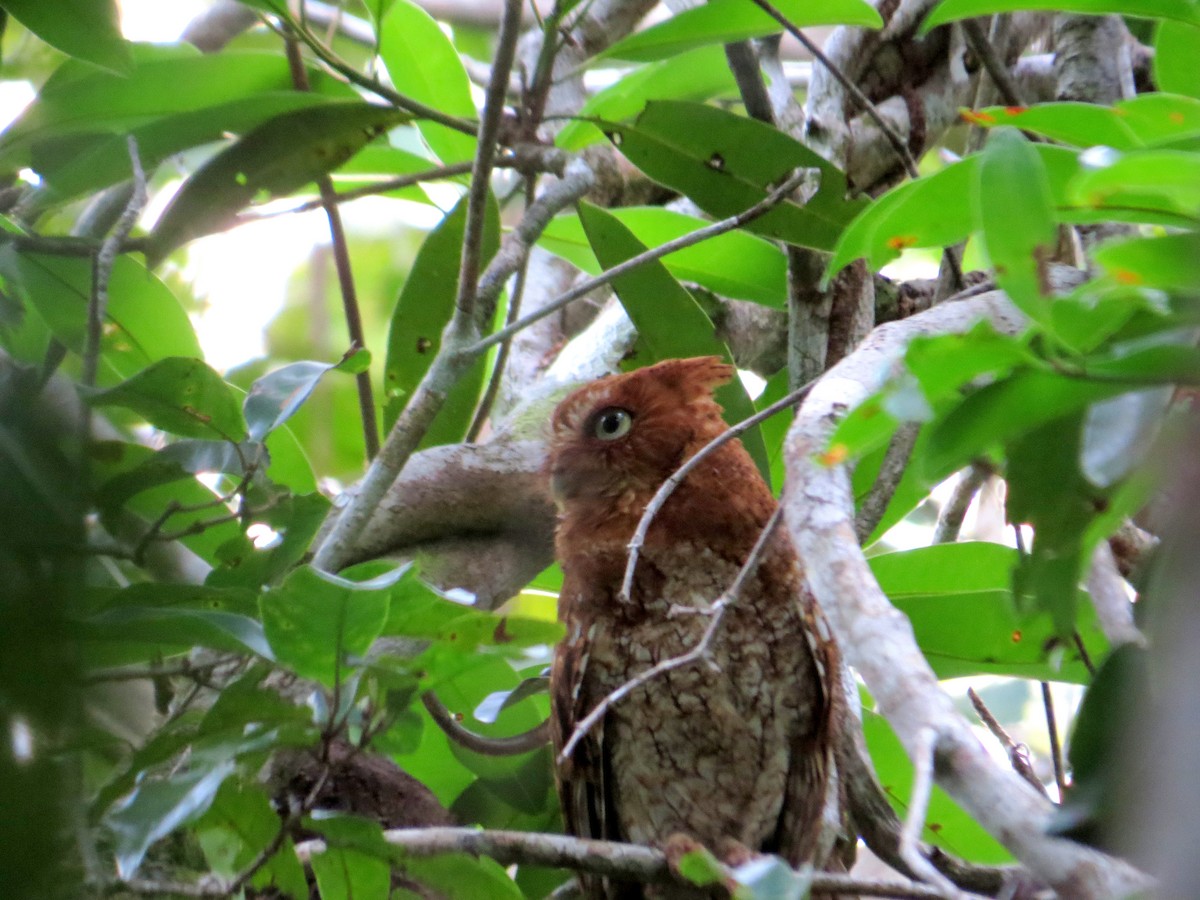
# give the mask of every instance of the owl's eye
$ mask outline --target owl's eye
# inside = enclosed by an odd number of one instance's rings
[[[607,441],[618,439],[628,433],[632,425],[632,414],[627,410],[616,407],[609,407],[601,410],[592,417],[591,432],[597,438]]]

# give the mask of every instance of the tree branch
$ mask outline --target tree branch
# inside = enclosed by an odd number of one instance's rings
[[[849,662],[857,668],[891,725],[912,756],[921,748],[921,735],[931,730],[936,737],[935,773],[938,782],[977,820],[1034,872],[1064,894],[1073,897],[1109,897],[1147,889],[1151,879],[1124,862],[1066,840],[1046,836],[1051,805],[1008,768],[993,760],[939,686],[917,644],[909,620],[892,606],[877,584],[855,538],[853,497],[846,466],[823,462],[826,445],[839,419],[881,387],[888,373],[899,363],[909,340],[919,335],[961,333],[984,318],[1003,334],[1018,334],[1027,322],[1000,292],[994,292],[972,299],[939,306],[905,320],[881,326],[852,354],[818,380],[793,423],[785,445],[788,474],[783,501],[789,531],[803,561],[810,586],[830,620]]]

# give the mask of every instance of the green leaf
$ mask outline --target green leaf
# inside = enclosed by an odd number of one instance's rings
[[[275,197],[290,193],[321,175],[335,169],[372,140],[408,116],[390,107],[375,106],[361,101],[331,101],[324,104],[283,113],[259,125],[202,165],[188,180],[167,206],[148,239],[147,258],[152,268],[170,252],[195,237],[225,229],[234,223],[236,214],[260,195]]]
[[[656,101],[649,103],[633,124],[607,125],[610,138],[630,161],[652,178],[691,197],[704,211],[721,219],[741,212],[765,198],[769,191],[802,166],[820,171],[820,185],[815,193],[804,205],[788,199],[745,226],[748,230],[803,246],[831,250],[848,222],[866,205],[864,200],[846,200],[847,184],[845,174],[808,148],[769,125],[713,107],[678,101]]]
[[[384,373],[386,403],[384,427],[389,430],[439,351],[443,330],[454,312],[468,201],[464,197],[429,234],[421,247],[405,281],[391,319]],[[424,447],[456,442],[463,438],[471,422],[487,369],[486,359],[481,356],[453,388],[419,446]],[[489,194],[481,252],[481,266],[486,266],[499,247],[500,222],[498,206],[493,195]]]
[[[267,509],[254,513],[255,522],[267,525],[279,535],[278,539],[266,548],[258,549],[247,540],[232,542],[222,547],[220,565],[210,573],[206,583],[212,585],[244,586],[256,590],[274,583],[302,559],[329,511],[330,502],[319,493],[314,492],[306,495],[288,496],[273,502]]]
[[[1048,137],[1056,141],[1082,148],[1103,145],[1119,150],[1130,150],[1142,146],[1142,141],[1136,136],[1118,107],[1078,102],[1053,102],[1027,107],[991,107],[963,114],[973,123],[990,127],[1009,126]]]
[[[1163,150],[1147,150],[1119,156],[1113,154],[1102,157],[1097,167],[1086,167],[1073,184],[1073,197],[1079,204],[1097,209],[1114,209],[1121,219],[1121,207],[1146,207],[1185,217],[1193,227],[1200,221],[1200,155],[1183,151]]]
[[[380,54],[392,83],[399,92],[450,115],[470,120],[476,116],[469,80],[460,58],[451,41],[427,12],[408,0],[395,0],[385,17],[379,32]],[[476,138],[433,122],[419,121],[418,125],[426,141],[444,164],[471,160],[475,154]]]
[[[676,279],[696,283],[722,296],[749,300],[775,308],[783,308],[786,296],[786,258],[780,250],[768,241],[741,231],[730,231],[664,257],[661,262]],[[610,214],[627,227],[638,240],[649,247],[658,246],[706,226],[707,221],[660,207],[623,207],[610,210]],[[538,241],[542,246],[590,274],[598,274],[601,270],[577,215],[564,215],[553,219]]]
[[[1200,71],[1197,71],[1195,55],[1200,43],[1200,23],[1186,24],[1180,22],[1167,20],[1159,23],[1154,42],[1155,50],[1152,66],[1155,82],[1159,90],[1187,95],[1200,99]]]
[[[406,857],[402,867],[409,876],[421,884],[432,888],[434,892],[443,896],[463,898],[487,898],[497,900],[523,900],[524,895],[499,863],[487,857],[476,857],[466,854],[447,854],[434,857]]]
[[[1074,12],[1097,15],[1107,14],[1128,15],[1151,18],[1166,18],[1200,25],[1200,8],[1191,0],[1140,0],[1135,4],[1122,0],[944,0],[926,19],[922,26],[922,31],[963,18],[1024,10],[1047,10],[1053,12]]]
[[[168,445],[130,468],[123,468],[100,485],[96,495],[96,505],[109,514],[114,513],[131,497],[145,490],[184,479],[194,478],[198,473],[223,473],[241,477],[246,474],[246,467],[261,467],[266,461],[262,445],[249,442],[234,445],[226,441],[204,440],[182,440]],[[126,448],[118,442],[105,442],[94,446],[91,452],[96,455],[124,454]]]
[[[724,343],[716,338],[712,324],[691,295],[672,277],[660,261],[652,261],[618,278],[613,283],[619,299],[638,331],[639,343],[648,353],[637,362],[647,364],[664,359],[716,355],[731,363],[733,358]],[[602,209],[585,202],[580,204],[580,217],[598,261],[607,269],[645,251],[646,247],[617,219]],[[754,407],[739,379],[716,389],[716,397],[731,424],[753,415]],[[742,441],[765,477],[769,479],[769,464],[761,434],[756,428],[742,434]]]
[[[712,0],[707,4],[682,11],[663,22],[637,32],[619,41],[598,57],[642,61],[672,58],[687,50],[707,44],[725,44],[782,32],[783,28],[775,19],[754,5],[736,0]],[[819,4],[804,3],[800,0],[776,0],[775,7],[791,22],[800,27],[842,24],[881,29],[883,22],[878,12],[863,0],[827,0]]]
[[[390,588],[395,577],[388,575],[375,582],[357,583],[304,566],[294,570],[280,586],[264,593],[261,602],[264,631],[280,662],[302,676],[331,687],[344,678],[348,667],[356,665],[382,630],[388,615]]]
[[[841,236],[825,274],[826,283],[854,259],[865,258],[871,267],[877,269],[900,256],[902,250],[913,247],[943,247],[965,239],[978,227],[970,198],[975,196],[981,156],[975,155],[949,165],[935,174],[901,184],[862,210]],[[1076,150],[1039,143],[1033,147],[1045,169],[1056,205],[1066,204],[1068,181],[1078,169]]]
[[[669,99],[703,101],[717,94],[737,90],[722,47],[701,47],[655,63],[637,68],[622,77],[614,84],[590,97],[580,110],[576,119],[568,123],[556,137],[556,144],[566,150],[577,150],[606,138],[603,133],[590,119],[617,121],[634,116],[643,109],[647,101]]]
[[[43,86],[37,98],[0,137],[0,168],[32,167],[44,180],[45,202],[60,201],[130,177],[130,163],[126,135],[131,133],[138,141],[139,156],[147,170],[180,150],[221,139],[227,133],[240,133],[279,113],[323,102],[329,97],[354,97],[351,88],[317,71],[310,72],[314,94],[295,92],[287,65],[279,53],[246,53],[227,50],[218,55],[201,56],[192,46],[132,45],[134,68],[123,77],[71,59],[57,69]]]
[[[1148,146],[1176,143],[1181,143],[1200,135],[1200,98],[1155,92],[1143,94],[1128,100],[1120,101],[1114,105],[1133,133]]]
[[[332,369],[335,365],[309,361],[300,361],[284,366],[255,380],[243,403],[243,410],[250,436],[256,440],[261,440],[267,434],[287,421],[309,397],[324,374]]]
[[[1005,849],[968,815],[939,787],[934,785],[927,810],[922,839],[961,857],[982,863],[998,864],[1011,861],[1011,857]],[[881,786],[901,819],[906,817],[913,778],[912,764],[907,754],[886,720],[876,712],[863,709],[863,730]]]
[[[64,53],[119,73],[128,72],[131,62],[129,49],[120,32],[117,7],[114,0],[60,0],[56,3],[48,3],[43,0],[5,0],[4,9],[40,38]]]
[[[116,406],[131,409],[155,427],[187,437],[211,438],[215,435],[236,442],[247,437],[246,427],[238,401],[231,389],[217,374],[199,359],[172,357],[157,362],[117,386],[91,394],[86,400],[93,406]]]
[[[889,598],[909,619],[922,651],[940,679],[986,674],[1087,684],[1091,675],[1072,644],[1060,658],[1049,656],[1047,646],[1055,636],[1055,627],[1049,616],[1022,614],[1013,600],[1012,579],[1019,557],[1014,549],[987,542],[959,542],[877,555],[868,559],[875,577]],[[1107,643],[1091,613],[1079,622],[1080,634],[1092,658],[1099,658],[1107,651]]]
[[[307,820],[306,825],[326,839],[327,847],[326,851],[313,857],[311,863],[322,900],[387,900],[391,887],[391,875],[388,860],[391,855],[389,847],[383,839],[380,824],[362,818],[340,815]]]
[[[213,765],[193,767],[162,781],[146,781],[137,788],[128,800],[106,817],[106,823],[116,837],[116,858],[118,873],[122,878],[130,878],[135,874],[150,846],[176,829],[202,815],[213,801],[223,781],[233,772],[234,763],[231,758]]]
[[[156,608],[121,606],[101,612],[81,622],[80,635],[86,641],[96,645],[109,644],[120,650],[127,644],[154,645],[157,653],[172,653],[198,646],[242,654],[249,652],[267,659],[273,658],[261,624],[249,617],[216,610],[163,607]],[[97,650],[110,650],[98,645]]]
[[[109,297],[101,339],[101,384],[110,384],[131,377],[150,364],[171,357],[202,357],[202,352],[186,310],[165,284],[133,257],[124,254],[115,260],[109,282]],[[92,266],[89,260],[20,252],[9,246],[0,247],[0,272],[16,294],[24,299],[57,340],[77,355],[84,351],[88,305],[91,297]]]
[[[231,779],[223,784],[211,806],[196,826],[197,838],[213,870],[224,877],[231,878],[236,876],[276,839],[280,828],[280,817],[261,787],[236,783]],[[277,851],[272,854],[252,880],[253,886],[260,889],[272,888],[294,897],[305,897],[308,893],[303,867],[296,856],[291,838],[286,836]]]
[[[1200,268],[1196,265],[1200,257],[1200,235],[1194,232],[1107,242],[1094,250],[1094,259],[1104,267],[1118,284],[1151,287],[1170,291],[1191,292],[1200,288]]]
[[[692,884],[703,887],[720,883],[724,875],[720,861],[707,848],[699,847],[682,855],[679,859],[677,865],[678,872]]]
[[[1085,538],[1088,525],[1104,504],[1104,495],[1086,480],[1080,468],[1083,416],[1079,412],[1046,422],[1013,440],[1008,449],[1007,483],[1007,519],[1014,523],[1027,523],[1035,529],[1031,553],[1022,557],[1014,578],[1014,590],[1019,608],[1030,606],[1051,613],[1058,637],[1067,642],[1077,627],[1078,585],[1085,567]],[[1045,452],[1051,446],[1056,452]]]
[[[1040,425],[1137,386],[1129,383],[1113,382],[1090,382],[1041,371],[1026,370],[976,391],[932,427],[931,439],[925,465],[930,476],[947,475],[976,456],[983,455],[1000,445],[1017,439]]]
[[[1048,319],[1049,291],[1044,269],[1054,250],[1057,237],[1052,199],[1047,175],[1039,155],[1030,143],[1015,128],[1000,128],[991,133],[979,164],[977,189],[973,193],[976,217],[981,227],[987,254],[995,273],[996,281],[1016,306],[1036,321],[1045,323]]]

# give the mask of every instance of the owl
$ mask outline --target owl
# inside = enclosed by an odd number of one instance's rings
[[[837,651],[806,588],[796,553],[782,528],[774,529],[756,570],[724,615],[704,660],[662,673],[615,703],[565,760],[559,757],[577,724],[611,692],[660,661],[685,653],[699,642],[710,621],[712,604],[729,588],[777,505],[746,449],[734,439],[711,454],[677,487],[647,530],[628,601],[620,597],[630,540],[650,499],[674,471],[727,427],[712,391],[734,377],[734,369],[715,357],[667,361],[585,385],[564,399],[553,413],[548,468],[559,515],[555,546],[564,576],[558,611],[567,633],[557,648],[551,674],[551,731],[558,761],[557,780],[566,829],[575,835],[662,847],[677,835],[699,842],[725,860],[744,859],[748,850],[778,853],[794,864],[816,861],[834,740],[830,698],[836,696]],[[639,886],[593,880],[582,885],[590,897],[639,897]]]

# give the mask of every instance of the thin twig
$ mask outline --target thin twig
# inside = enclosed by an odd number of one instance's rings
[[[721,234],[731,231],[763,215],[781,202],[808,177],[809,169],[800,169],[765,198],[740,213],[687,234],[637,255],[592,278],[584,280],[551,302],[472,346],[470,351],[482,351],[504,341],[543,318],[557,312],[572,302],[609,283],[642,265]]]
[[[350,81],[386,100],[394,106],[411,113],[420,118],[435,122],[449,128],[472,136],[476,135],[476,128],[472,123],[446,114],[435,108],[403,95],[374,78],[366,77],[354,66],[343,60],[299,22],[282,10],[275,10],[281,20],[293,29],[295,33],[324,63]]]
[[[1029,756],[1029,749],[1027,745],[1015,742],[987,707],[974,689],[969,687],[967,691],[968,696],[981,721],[1004,747],[1014,770],[1023,778],[1045,796],[1049,797],[1048,793],[1033,769]]]
[[[965,19],[961,22],[966,40],[972,51],[983,65],[997,90],[1008,106],[1022,107],[1026,105],[1016,85],[1007,69],[997,56],[993,47],[977,21],[972,19]]]
[[[124,210],[110,233],[104,238],[94,258],[91,296],[87,313],[87,326],[81,382],[88,387],[94,387],[98,371],[103,323],[107,311],[109,283],[116,257],[130,234],[147,199],[146,177],[140,160],[136,138],[131,134],[126,139],[133,177],[133,190]]]
[[[937,745],[937,733],[933,728],[925,727],[918,732],[912,754],[914,772],[908,807],[901,836],[899,851],[901,857],[915,875],[933,885],[948,897],[959,897],[960,893],[956,886],[932,865],[921,851],[921,836],[924,828],[934,780],[934,757]]]
[[[619,597],[622,602],[629,602],[635,570],[650,524],[677,487],[700,463],[719,448],[761,422],[782,411],[793,407],[803,399],[815,383],[814,379],[758,412],[727,429],[703,447],[670,476],[660,487],[647,505],[629,544],[629,554]]]
[[[773,18],[804,46],[814,59],[823,64],[856,103],[872,120],[880,130],[899,158],[909,176],[916,179],[919,175],[916,163],[903,139],[895,132],[872,102],[866,96],[822,50],[768,0],[751,0],[761,9]]]
[[[558,757],[560,764],[568,760],[579,742],[607,713],[610,708],[638,688],[662,674],[698,661],[707,654],[727,610],[735,603],[745,583],[756,571],[768,541],[782,516],[782,507],[777,506],[765,524],[747,558],[730,587],[705,611],[711,618],[699,641],[685,653],[663,660],[625,682],[602,699],[576,726]]]
[[[975,463],[961,475],[944,507],[940,510],[931,543],[935,544],[950,543],[957,541],[967,512],[972,501],[991,473],[983,466]]]
[[[501,120],[504,111],[508,83],[515,55],[515,47],[520,34],[522,0],[505,0],[499,38],[478,132],[478,142],[468,195],[467,211],[459,273],[455,317],[463,329],[470,328],[473,332],[485,323],[477,321],[477,293],[484,228],[491,175]]]
[[[366,338],[351,265],[347,240],[331,176],[324,172],[316,180],[322,206],[327,218],[344,316],[353,350],[367,350]],[[355,377],[366,456],[368,463],[379,453],[379,429],[369,368],[357,373]],[[298,91],[307,93],[311,90],[298,43],[291,28],[285,30],[285,49],[293,84]]]
[[[1051,687],[1048,682],[1042,681],[1041,690],[1046,719],[1048,737],[1050,746],[1056,784],[1060,799],[1065,796],[1066,786],[1066,778],[1061,746],[1054,708]]]
[[[920,432],[919,423],[906,423],[896,431],[887,448],[874,484],[861,505],[855,521],[856,531],[860,544],[868,539],[882,520],[908,465],[914,447]]]
[[[484,755],[501,757],[519,755],[545,746],[549,741],[549,719],[520,734],[504,737],[492,737],[478,734],[463,726],[431,690],[421,695],[423,704],[435,722],[452,741],[470,750]]]

